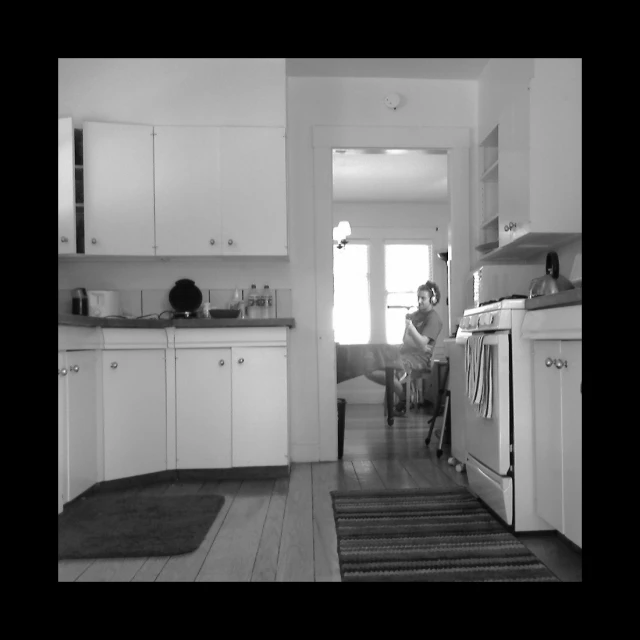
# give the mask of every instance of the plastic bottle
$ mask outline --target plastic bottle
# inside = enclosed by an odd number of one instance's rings
[[[265,305],[263,311],[263,318],[272,318],[275,316],[274,311],[273,298],[273,294],[270,289],[268,284],[267,286],[265,283],[263,291],[263,296],[265,300]]]
[[[238,287],[236,287],[233,295],[229,304],[229,307],[231,310],[235,310],[239,309],[239,306],[242,301],[242,295]]]
[[[257,290],[256,285],[252,283],[251,289],[248,295],[247,316],[250,318],[256,318],[260,317],[258,313],[259,308],[258,305],[258,300],[259,296]]]

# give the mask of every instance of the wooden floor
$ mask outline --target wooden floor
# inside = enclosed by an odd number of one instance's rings
[[[134,582],[253,581],[340,582],[340,577],[336,547],[336,535],[329,491],[336,489],[358,489],[467,486],[466,473],[458,473],[447,462],[449,452],[447,445],[440,460],[435,456],[438,444],[435,433],[429,448],[424,445],[427,430],[425,410],[396,419],[393,427],[387,427],[381,405],[347,405],[344,460],[335,462],[293,464],[289,478],[274,480],[232,481],[155,485],[138,491],[148,493],[160,492],[166,494],[216,493],[226,497],[225,503],[199,549],[183,556],[116,559],[72,560],[58,561],[58,580],[65,582],[94,582],[114,581]],[[582,557],[554,535],[528,536],[519,537],[562,581],[582,581]],[[436,429],[443,421],[439,417]]]

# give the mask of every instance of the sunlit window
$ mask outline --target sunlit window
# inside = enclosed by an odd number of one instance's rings
[[[432,249],[431,244],[394,244],[386,243],[385,248],[385,300],[386,340],[388,344],[401,344],[404,332],[406,314],[417,310],[417,290],[420,285],[433,278]]]
[[[371,334],[371,321],[369,279],[369,247],[365,244],[355,244],[351,242],[345,247],[339,250],[334,244],[334,302],[333,317],[334,337],[335,341],[341,344],[360,344],[369,342]]]

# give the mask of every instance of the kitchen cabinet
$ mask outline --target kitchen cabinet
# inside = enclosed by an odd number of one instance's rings
[[[107,349],[102,354],[103,397],[104,415],[104,458],[105,480],[109,480],[167,470],[167,395],[165,365],[165,349],[132,349]],[[114,328],[109,334],[120,331]]]
[[[232,447],[231,424],[231,398],[232,390],[231,379],[232,359],[230,347],[217,349],[176,349],[176,411],[177,433],[177,469],[230,468],[232,463],[231,454]]]
[[[288,252],[287,239],[285,129],[280,127],[222,127],[220,131],[222,234],[223,254],[241,256],[286,256]]]
[[[76,242],[75,152],[74,133],[72,118],[58,118],[58,229],[58,254],[75,254],[77,249]]]
[[[84,215],[85,251],[86,255],[106,255],[151,256],[155,255],[154,203],[153,126],[90,122],[85,122],[83,128],[84,175],[85,208]]]
[[[289,465],[288,446],[288,399],[286,329],[277,327],[249,329],[180,329],[175,332],[177,468],[207,468],[281,466]]]
[[[220,195],[220,127],[155,126],[154,132],[156,255],[198,256],[209,255],[219,255],[223,253]]]
[[[59,513],[63,504],[74,499],[88,489],[98,481],[98,427],[96,407],[98,394],[97,383],[97,374],[98,352],[92,350],[59,352],[58,357],[58,459],[59,481]]]
[[[550,340],[542,339],[533,341],[535,452],[536,505],[538,515],[578,546],[582,548],[582,340]]]
[[[498,191],[497,224],[497,248],[486,247],[479,260],[484,263],[533,259],[550,249],[580,237],[582,230],[582,109],[581,82],[582,64],[580,58],[534,58],[532,75],[527,83],[519,82],[511,88],[508,99],[502,106],[497,127],[499,132],[498,149],[499,182]],[[480,147],[482,152],[486,142],[482,141]],[[487,221],[481,218],[480,226]]]

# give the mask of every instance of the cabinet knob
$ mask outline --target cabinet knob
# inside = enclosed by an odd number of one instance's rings
[[[555,360],[555,365],[557,369],[560,369],[564,367],[568,367],[568,361],[564,361],[560,359],[556,359],[558,360]]]
[[[211,245],[215,245],[215,239],[210,239],[210,243]]]
[[[58,370],[59,374],[63,376],[67,375],[68,372],[66,368],[62,368],[64,369],[59,370],[61,369]]]
[[[554,363],[554,361],[550,358],[548,358],[545,360],[545,364],[547,367],[551,367]]]
[[[239,365],[240,364],[244,363],[244,358],[239,358],[238,361]]]
[[[117,362],[112,362],[110,366],[111,366],[112,369],[116,369],[118,366]]]
[[[77,365],[75,365],[70,367],[71,371],[76,372],[80,371],[79,370],[79,366]]]
[[[231,239],[228,240],[228,245],[232,245],[233,244],[233,240]]]
[[[219,362],[219,366],[224,366],[225,363],[223,359],[222,358]]]
[[[97,240],[96,238],[92,238],[91,240],[92,244],[97,244]]]
[[[504,231],[507,232],[509,231],[509,226],[507,225],[504,226]]]
[[[68,238],[66,236],[62,236],[61,238],[61,242],[65,243],[68,242]]]

